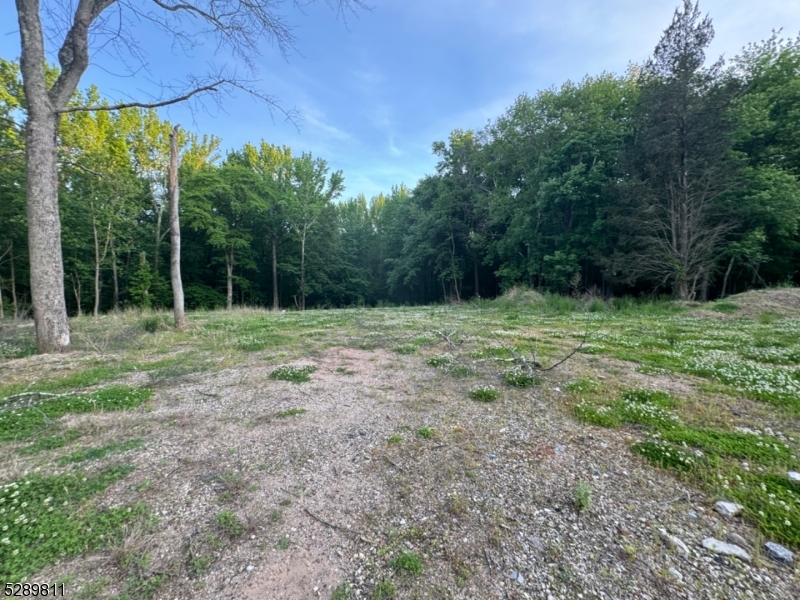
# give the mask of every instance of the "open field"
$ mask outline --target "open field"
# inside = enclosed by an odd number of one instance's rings
[[[798,290],[774,290],[707,305],[582,301],[519,292],[491,302],[455,306],[272,313],[258,310],[191,313],[189,331],[172,333],[167,314],[129,312],[71,321],[78,351],[62,356],[33,356],[30,322],[0,324],[0,568],[6,581],[64,583],[68,598],[375,598],[800,598],[797,566],[770,558],[763,545],[767,540],[800,550],[800,488],[786,473],[800,470],[800,318]],[[739,544],[750,560],[722,556],[701,546],[706,537]],[[723,517],[713,508],[722,499],[743,505],[741,516]],[[584,341],[578,352],[554,369],[545,371]]]

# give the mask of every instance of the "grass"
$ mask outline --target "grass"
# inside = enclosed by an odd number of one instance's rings
[[[233,512],[229,510],[224,510],[215,517],[216,524],[220,530],[230,538],[236,538],[242,536],[245,530],[245,526]]]
[[[298,366],[292,365],[283,365],[272,371],[269,377],[275,380],[282,380],[291,382],[297,384],[310,381],[310,374],[316,371],[316,367],[312,365],[302,365]]]
[[[423,439],[432,439],[435,435],[435,430],[431,428],[427,427],[422,427],[416,430],[416,435]]]
[[[454,396],[488,403],[501,396],[491,385],[503,380],[501,406],[483,407],[491,414],[510,405],[524,408],[522,389],[542,383],[514,360],[517,355],[534,357],[547,368],[579,343],[588,327],[588,338],[575,362],[582,376],[565,384],[542,373],[541,380],[561,386],[567,409],[587,424],[626,429],[636,440],[630,450],[659,468],[680,472],[681,479],[702,488],[710,497],[731,499],[744,505],[744,517],[770,539],[800,549],[800,490],[787,481],[786,470],[799,470],[800,441],[789,424],[800,415],[800,320],[749,308],[735,298],[700,306],[685,306],[660,299],[579,300],[519,290],[516,297],[451,306],[337,310],[274,313],[252,309],[190,312],[191,328],[181,334],[171,328],[168,312],[107,314],[97,323],[87,316],[71,320],[76,348],[86,352],[70,356],[69,375],[43,377],[39,369],[13,373],[0,388],[0,441],[24,463],[43,467],[39,479],[68,477],[43,473],[69,468],[70,501],[46,514],[62,531],[44,547],[32,542],[23,547],[0,544],[0,569],[23,569],[4,573],[8,578],[28,576],[63,557],[115,543],[123,525],[137,513],[94,511],[93,502],[103,491],[81,493],[96,477],[124,467],[104,466],[104,462],[136,447],[136,440],[98,441],[102,429],[83,419],[78,427],[67,428],[63,415],[138,408],[151,397],[151,390],[119,385],[120,376],[147,371],[151,385],[166,384],[185,374],[235,368],[245,359],[271,365],[271,378],[298,384],[312,380],[315,367],[303,364],[315,350],[336,346],[361,347],[408,355],[401,362],[436,368],[448,376],[479,378],[468,382],[438,380],[449,389],[435,402],[449,402]],[[138,567],[93,592],[87,583],[86,596],[108,594],[107,585],[122,591],[122,598],[145,598],[155,594],[165,581],[145,582],[145,569]],[[31,327],[4,326],[0,331],[0,361],[32,353]],[[223,503],[209,517],[215,535],[233,545],[246,525]],[[432,427],[411,428],[389,437],[387,443],[419,448],[422,440],[439,436]],[[231,502],[248,489],[240,474],[222,474],[218,502]],[[35,406],[11,405],[7,397],[24,392],[38,392]],[[445,517],[471,514],[450,496],[441,505]],[[398,593],[388,578],[372,590],[372,597],[392,597]],[[215,553],[198,552],[194,572],[206,571]],[[591,507],[591,487],[582,501],[578,484],[573,494],[578,511]],[[628,362],[614,364],[620,375],[596,375],[606,367],[606,357]],[[156,476],[139,486],[150,495],[161,493]],[[459,346],[452,349],[432,331],[445,331]],[[302,408],[290,408],[276,415],[286,419],[303,414]],[[457,471],[475,479],[475,466],[466,464]],[[334,370],[340,377],[356,374],[343,365]],[[29,499],[24,514],[31,524],[33,502]],[[111,358],[91,355],[107,345]],[[275,547],[287,549],[291,540],[280,538]],[[678,385],[663,389],[666,374]],[[219,523],[219,515],[230,515],[232,520]],[[636,383],[626,373],[636,368]],[[421,409],[430,399],[427,395],[418,404]]]
[[[59,558],[75,556],[111,543],[123,525],[142,514],[142,507],[132,507],[98,510],[86,505],[87,500],[103,491],[109,486],[127,476],[134,468],[125,466],[113,466],[93,474],[79,471],[62,475],[46,476],[34,474],[0,485],[0,567],[0,575],[6,581],[20,581]]]
[[[44,400],[34,406],[8,410],[0,412],[0,441],[19,441],[31,439],[48,429],[52,421],[66,414],[76,414],[92,412],[125,410],[137,407],[149,399],[152,393],[149,389],[117,385],[101,389],[92,393],[69,395]]]
[[[418,575],[422,573],[423,569],[423,562],[421,557],[417,554],[413,552],[401,552],[390,561],[390,566],[397,571],[406,573],[412,575]]]
[[[391,581],[383,580],[375,587],[370,597],[373,600],[393,600],[396,595],[396,587]]]
[[[582,481],[578,483],[573,492],[573,501],[575,508],[579,513],[590,509],[592,504],[592,489],[588,483]]]
[[[300,408],[292,408],[290,409],[282,410],[276,413],[276,416],[280,418],[285,418],[300,415],[306,413],[308,409]]]
[[[477,386],[470,390],[469,395],[471,399],[481,402],[492,402],[497,399],[499,395],[497,391],[494,387],[489,385],[490,386]]]
[[[99,460],[111,454],[120,453],[139,448],[143,446],[143,441],[138,439],[128,440],[128,441],[109,444],[98,448],[86,448],[70,454],[59,459],[59,464],[64,464],[75,463],[92,460]]]

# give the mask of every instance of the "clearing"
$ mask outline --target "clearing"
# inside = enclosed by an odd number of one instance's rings
[[[32,327],[26,322],[0,324],[0,568],[6,580],[63,585],[68,598],[178,599],[435,598],[800,598],[797,567],[772,556],[764,544],[773,541],[795,552],[800,548],[800,487],[788,474],[800,470],[800,318],[789,300],[800,298],[796,290],[774,290],[700,306],[657,303],[580,301],[521,292],[490,302],[457,306],[274,313],[257,310],[192,313],[188,332],[173,333],[166,314],[131,312],[71,320],[77,351],[65,356],[31,356]],[[738,559],[707,548],[709,538],[736,545],[747,554]],[[741,504],[742,513],[726,517],[714,509],[719,499]],[[542,371],[579,346],[580,350],[554,370]]]

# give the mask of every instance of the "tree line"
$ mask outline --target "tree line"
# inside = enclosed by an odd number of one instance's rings
[[[222,154],[220,137],[180,133],[181,267],[187,309],[249,305],[297,308],[434,302],[494,296],[515,284],[561,293],[633,294],[667,293],[684,300],[717,298],[753,287],[800,282],[800,147],[800,40],[771,39],[750,45],[731,61],[707,64],[705,52],[714,36],[712,22],[687,0],[673,18],[649,60],[620,75],[604,74],[521,97],[481,131],[454,130],[446,141],[433,143],[438,168],[411,188],[400,185],[369,200],[360,195],[344,200],[345,178],[320,157],[263,141]],[[171,307],[166,196],[171,124],[152,108],[133,107],[111,110],[62,112],[57,123],[58,194],[65,301],[70,315],[129,307]],[[26,199],[26,134],[23,117],[28,109],[18,63],[0,59],[0,310],[5,314],[26,314],[32,302]],[[94,87],[70,97],[74,106],[110,106]],[[48,81],[58,80],[58,69],[47,70]]]

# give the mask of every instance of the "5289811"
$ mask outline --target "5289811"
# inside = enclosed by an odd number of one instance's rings
[[[4,589],[4,597],[18,597],[22,598],[29,597],[44,597],[53,596],[51,597],[65,596],[65,584],[14,583],[6,583]]]

